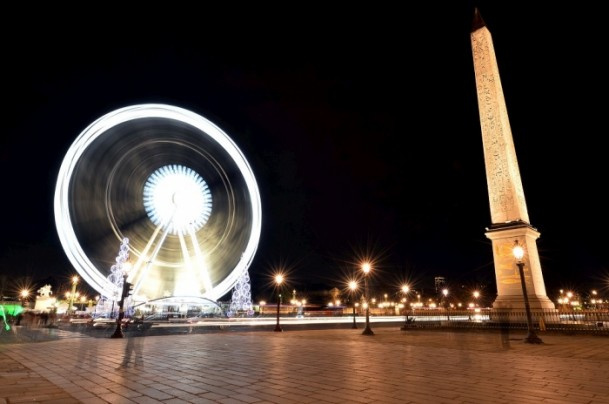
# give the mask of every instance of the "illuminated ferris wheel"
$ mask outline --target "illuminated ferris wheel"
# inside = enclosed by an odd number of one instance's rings
[[[142,104],[119,109],[103,116],[87,127],[76,139],[69,149],[61,166],[56,187],[54,204],[56,225],[63,248],[71,262],[86,282],[104,296],[117,295],[116,284],[109,279],[120,240],[128,239],[130,263],[127,280],[134,286],[134,299],[141,301],[171,297],[194,296],[217,300],[229,291],[250,265],[258,245],[261,229],[261,201],[255,177],[243,154],[225,132],[203,117],[185,109],[163,104]]]

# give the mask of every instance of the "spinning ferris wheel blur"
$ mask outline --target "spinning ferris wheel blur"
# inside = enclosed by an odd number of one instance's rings
[[[250,265],[258,245],[261,229],[261,203],[257,184],[250,166],[241,152],[225,132],[203,117],[185,109],[163,104],[144,104],[122,108],[102,116],[83,131],[69,148],[61,166],[56,187],[54,204],[56,225],[63,248],[71,262],[86,282],[104,296],[116,295],[116,286],[108,279],[117,249],[123,239],[128,238],[130,259],[129,282],[134,285],[134,299],[142,301],[168,297],[191,296],[217,300],[228,292]]]

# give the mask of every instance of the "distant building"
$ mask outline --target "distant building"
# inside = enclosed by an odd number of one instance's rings
[[[441,276],[436,276],[434,279],[435,290],[437,294],[438,293],[440,289],[446,285],[446,281],[445,277]]]

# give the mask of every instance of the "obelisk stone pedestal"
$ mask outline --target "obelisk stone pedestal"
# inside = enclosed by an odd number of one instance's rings
[[[528,298],[531,309],[554,309],[554,305],[547,296],[540,263],[536,242],[540,234],[536,229],[523,222],[517,222],[490,228],[485,234],[492,242],[493,254],[498,295],[493,304],[494,309],[516,309],[521,310],[525,309],[518,266],[517,267],[513,253],[515,241],[527,252],[524,257],[524,272]]]

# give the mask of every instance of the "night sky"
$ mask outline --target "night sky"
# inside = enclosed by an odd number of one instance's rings
[[[92,121],[118,108],[141,103],[169,103],[199,113],[223,129],[244,153],[258,181],[264,211],[261,242],[250,270],[255,296],[264,294],[272,268],[287,267],[288,280],[295,289],[342,286],[346,277],[356,271],[358,258],[368,255],[376,257],[375,281],[389,286],[407,278],[418,287],[432,287],[434,276],[445,276],[449,283],[480,283],[495,288],[491,244],[484,234],[490,218],[470,40],[474,8],[477,4],[493,37],[531,223],[541,234],[538,244],[548,294],[555,297],[557,288],[609,288],[606,152],[603,145],[608,70],[604,36],[605,14],[564,2],[465,1],[438,3],[329,7],[323,3],[274,8],[242,5],[201,11],[182,9],[133,11],[108,9],[80,19],[15,14],[17,30],[2,27],[4,123],[0,146],[4,214],[0,255],[0,275],[64,279],[75,272],[60,246],[53,216],[53,196],[59,167],[71,143]]]

